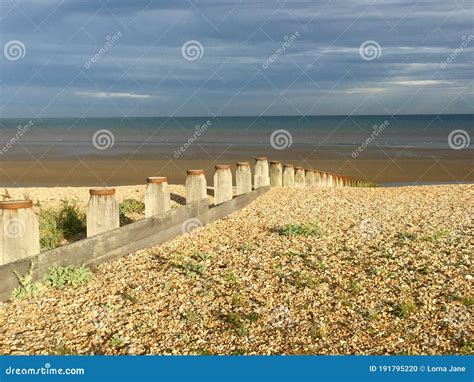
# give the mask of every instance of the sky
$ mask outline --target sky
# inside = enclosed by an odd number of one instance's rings
[[[474,4],[472,0],[422,0],[416,1],[366,0],[266,1],[91,0],[0,0],[0,46],[4,48],[0,60],[0,117],[115,117],[265,115],[332,115],[473,113]]]

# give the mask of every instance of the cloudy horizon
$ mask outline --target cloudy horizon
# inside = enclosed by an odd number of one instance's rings
[[[473,65],[474,39],[472,2],[458,0],[448,3],[441,1],[290,1],[167,1],[141,0],[87,1],[57,0],[6,0],[1,3],[1,55],[0,73],[2,85],[0,108],[0,117],[103,117],[295,115],[439,114],[469,114],[473,112]]]

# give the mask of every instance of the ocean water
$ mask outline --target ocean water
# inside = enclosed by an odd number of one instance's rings
[[[131,154],[144,157],[150,156],[169,159],[190,158],[208,153],[224,152],[228,155],[238,154],[250,149],[257,151],[277,150],[281,153],[303,152],[351,155],[364,142],[370,141],[364,148],[365,156],[382,148],[403,149],[403,157],[415,157],[426,149],[436,150],[456,157],[462,151],[465,157],[467,151],[472,154],[472,145],[462,141],[463,150],[451,150],[449,134],[456,130],[461,131],[462,139],[469,141],[474,135],[474,115],[466,115],[343,116],[275,117],[242,117],[108,118],[0,119],[0,153],[3,160],[27,160],[31,157],[45,159],[89,158],[103,158],[118,157]]]

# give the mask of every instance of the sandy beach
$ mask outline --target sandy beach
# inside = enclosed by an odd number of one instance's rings
[[[435,354],[472,353],[472,224],[469,207],[474,189],[473,184],[386,188],[300,189],[272,189],[243,210],[156,247],[143,250],[94,268],[92,280],[77,288],[49,289],[31,300],[0,303],[0,354]],[[54,206],[63,198],[77,197],[82,206],[88,200],[87,188],[8,189],[14,198],[26,194],[43,206]],[[142,198],[144,186],[117,187],[117,199]],[[300,234],[288,235],[284,228],[289,224],[307,227]],[[183,196],[184,187],[173,185],[172,193]]]

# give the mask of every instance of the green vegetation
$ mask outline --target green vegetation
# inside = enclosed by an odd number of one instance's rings
[[[32,262],[28,273],[22,276],[16,271],[14,272],[18,279],[19,285],[12,291],[12,298],[21,300],[33,298],[41,293],[45,290],[45,286],[55,288],[62,288],[66,286],[76,286],[84,284],[88,282],[92,275],[89,269],[88,269],[83,266],[79,267],[69,266],[64,267],[55,265],[49,268],[47,273],[44,277],[44,283],[34,282],[32,280],[32,272],[34,263]]]
[[[35,262],[31,262],[29,270],[23,277],[16,270],[14,272],[18,280],[19,284],[12,292],[12,296],[14,299],[23,300],[32,298],[40,294],[43,290],[43,286],[39,283],[32,281],[32,274],[34,263]]]
[[[394,315],[400,318],[405,318],[409,316],[412,313],[416,311],[416,306],[415,302],[411,299],[407,299],[407,300],[402,301],[398,304],[395,305],[394,310]]]
[[[54,265],[49,268],[48,272],[45,276],[44,280],[46,285],[55,288],[62,288],[69,285],[74,286],[78,286],[87,283],[90,279],[92,275],[89,269],[88,269],[83,266],[78,267],[70,266],[62,266]]]
[[[307,271],[292,271],[286,279],[288,283],[298,288],[315,288],[319,283],[319,279],[311,273]]]
[[[453,297],[454,301],[458,301],[465,305],[465,306],[469,306],[467,307],[474,305],[474,296],[470,295],[460,296],[458,295],[456,295]]]
[[[221,316],[222,320],[228,324],[235,332],[237,334],[241,336],[248,335],[249,331],[249,325],[252,323],[257,321],[259,317],[258,314],[253,312],[247,315],[235,311],[231,311]]]
[[[474,343],[470,340],[466,340],[460,348],[459,351],[460,354],[465,355],[472,355],[472,353],[474,350]]]
[[[110,341],[111,345],[116,348],[120,348],[124,346],[125,344],[124,340],[117,334],[116,334],[112,336],[109,341]]]
[[[54,208],[40,209],[39,214],[40,246],[42,250],[47,250],[55,248],[63,244],[67,241],[73,241],[85,235],[86,229],[86,214],[80,210],[76,200],[61,200],[61,204],[59,208]]]
[[[323,233],[323,231],[317,222],[313,222],[306,224],[286,224],[279,228],[278,232],[280,235],[289,237],[292,236],[321,236]]]
[[[119,211],[120,215],[126,215],[136,213],[143,213],[145,209],[145,207],[144,203],[135,199],[124,199],[119,205]]]
[[[444,238],[448,237],[451,233],[449,230],[445,229],[441,229],[436,231],[432,234],[423,238],[425,241],[432,242],[434,243],[439,241]]]
[[[188,255],[179,254],[172,259],[169,263],[173,266],[182,271],[187,277],[192,278],[202,275],[206,272],[207,268],[205,262],[209,257],[209,255],[205,253],[195,253],[190,256]]]

